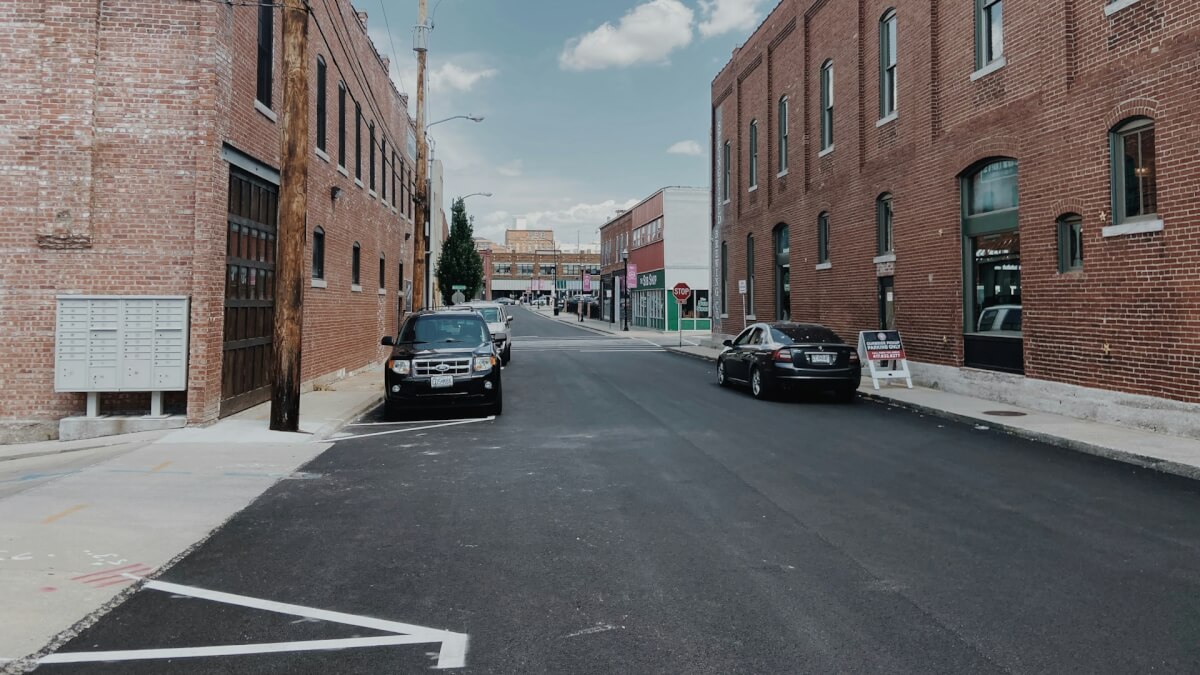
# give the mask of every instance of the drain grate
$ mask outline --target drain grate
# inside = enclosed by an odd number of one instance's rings
[[[1005,410],[996,410],[994,411],[983,411],[985,415],[1005,417],[1018,417],[1027,415],[1027,413],[1017,411]]]

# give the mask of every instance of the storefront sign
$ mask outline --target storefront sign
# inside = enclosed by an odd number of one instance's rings
[[[633,289],[638,287],[637,270],[637,265],[630,263],[627,267],[626,288]]]
[[[584,273],[582,280],[582,289],[585,293],[589,293],[592,289],[591,288],[592,283],[591,280],[591,275],[588,273]]]
[[[880,380],[904,379],[909,389],[913,386],[900,333],[894,330],[874,330],[859,332],[858,351],[862,360],[867,364],[874,388],[878,390]]]

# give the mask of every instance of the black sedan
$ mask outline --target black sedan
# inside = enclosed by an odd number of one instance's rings
[[[385,368],[385,414],[391,419],[410,409],[421,407],[455,408],[460,407],[482,408],[486,414],[499,415],[502,411],[501,365],[487,324],[477,312],[468,308],[419,312],[406,318],[397,337],[387,336],[382,338],[382,344],[393,348]]]
[[[780,391],[798,389],[833,390],[842,401],[853,401],[861,379],[861,364],[855,348],[847,344],[833,331],[821,325],[786,322],[752,324],[734,339],[724,341],[725,348],[718,358],[718,383],[724,387],[734,383],[748,384],[755,398],[768,398]]]

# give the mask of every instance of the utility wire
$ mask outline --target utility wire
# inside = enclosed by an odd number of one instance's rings
[[[399,61],[394,42],[392,33],[386,12],[386,8],[384,0],[380,0],[381,9],[385,23],[394,63],[398,73],[400,70]],[[396,77],[401,93],[407,96],[402,80],[402,78]]]

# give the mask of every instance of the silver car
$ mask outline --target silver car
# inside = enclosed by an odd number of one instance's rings
[[[505,306],[496,302],[472,302],[466,304],[481,315],[487,323],[503,365],[508,364],[511,359],[511,344],[510,325],[513,320],[513,316],[509,314]]]

